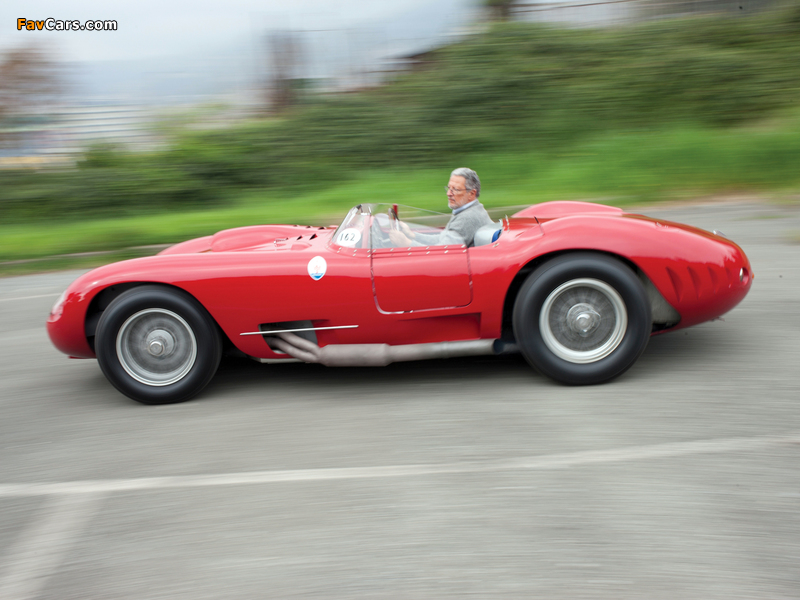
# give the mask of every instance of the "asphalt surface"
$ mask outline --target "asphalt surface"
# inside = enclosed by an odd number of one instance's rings
[[[751,294],[722,320],[654,338],[632,370],[608,385],[575,388],[558,385],[534,373],[520,357],[454,359],[367,369],[329,369],[315,365],[262,365],[246,360],[226,361],[209,387],[191,403],[151,408],[126,399],[106,382],[95,361],[69,360],[50,346],[43,323],[51,305],[77,272],[0,279],[0,599],[422,598],[800,599],[800,244],[800,208],[741,202],[648,210],[648,214],[722,231],[746,250],[756,275]]]

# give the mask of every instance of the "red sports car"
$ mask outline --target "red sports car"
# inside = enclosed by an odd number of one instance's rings
[[[448,216],[394,205],[364,204],[352,208],[338,227],[267,225],[228,230],[172,246],[156,256],[114,263],[91,271],[73,282],[52,308],[47,327],[56,348],[73,357],[97,358],[103,373],[119,391],[144,404],[181,402],[199,393],[214,375],[225,347],[266,363],[301,361],[336,366],[377,366],[399,361],[520,351],[531,365],[553,379],[568,384],[594,384],[610,380],[630,368],[643,351],[651,335],[697,324],[718,317],[736,306],[748,292],[753,277],[748,259],[738,246],[721,235],[596,204],[576,202],[552,202],[531,206],[477,232],[474,248],[461,245],[395,247],[388,232],[401,224],[417,231],[436,231],[437,220]]]

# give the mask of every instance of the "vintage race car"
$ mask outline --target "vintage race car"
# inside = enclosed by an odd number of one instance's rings
[[[363,204],[352,208],[338,227],[271,225],[238,228],[177,244],[154,256],[110,264],[87,273],[71,284],[53,307],[46,326],[54,346],[71,357],[97,358],[103,373],[119,391],[144,404],[159,404],[186,401],[204,388],[213,377],[225,349],[268,363],[299,361],[334,366],[382,366],[394,361],[519,352],[540,372],[565,384],[596,384],[615,378],[631,367],[644,350],[651,335],[690,326],[719,317],[737,305],[749,291],[754,276],[743,250],[720,234],[626,212],[617,208],[583,202],[550,202],[532,206],[480,229],[471,248],[443,236],[444,243],[395,247],[391,229],[433,234],[449,216],[393,205]]]

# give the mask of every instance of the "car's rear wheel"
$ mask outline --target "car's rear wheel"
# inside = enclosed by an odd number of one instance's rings
[[[98,324],[95,342],[96,352],[101,369],[112,385],[127,396],[145,404],[164,404],[181,402],[190,399],[205,387],[216,372],[222,353],[221,337],[215,322],[193,298],[180,290],[148,285],[134,288],[117,297],[103,313]]]
[[[546,375],[560,382],[577,385],[601,383],[616,377],[632,366],[646,347],[652,328],[650,305],[643,285],[631,269],[618,260],[608,256],[590,253],[574,253],[555,258],[536,269],[524,283],[516,299],[513,316],[514,333],[523,354],[530,364]]]

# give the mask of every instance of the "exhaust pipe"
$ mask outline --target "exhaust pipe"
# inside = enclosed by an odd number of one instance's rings
[[[319,347],[316,343],[287,332],[265,337],[265,340],[273,350],[278,350],[292,357],[307,363],[316,363],[331,367],[354,366],[385,366],[393,362],[397,362],[495,354],[495,340],[475,340],[391,346],[387,344],[336,344]]]

